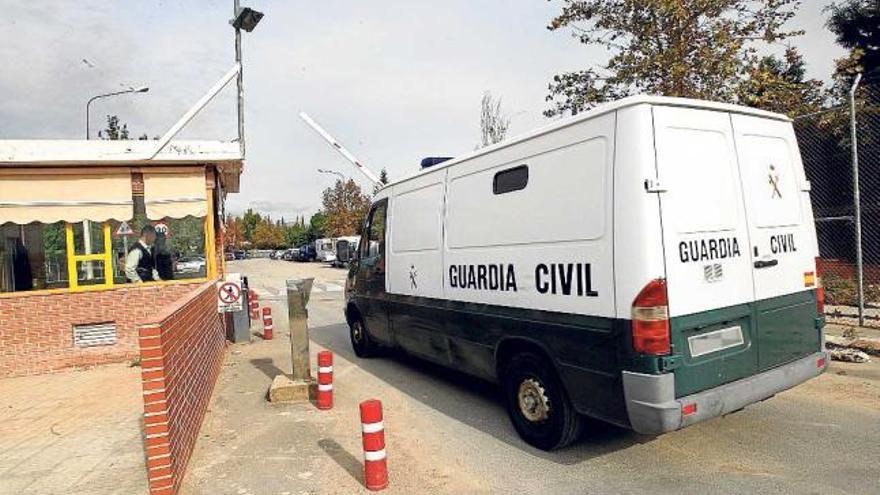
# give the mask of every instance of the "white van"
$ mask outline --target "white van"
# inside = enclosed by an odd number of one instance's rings
[[[501,384],[514,426],[527,442],[542,449],[559,448],[576,438],[583,414],[649,434],[660,434],[738,410],[821,374],[826,368],[817,245],[809,192],[792,126],[788,117],[743,107],[677,98],[632,97],[598,107],[535,132],[426,169],[379,191],[367,219],[358,260],[349,273],[346,311],[354,350],[365,357],[382,347],[398,347],[429,360]]]
[[[347,266],[355,259],[360,241],[360,236],[343,236],[336,239],[336,245],[335,259],[332,265],[339,267],[343,267]]]
[[[316,260],[318,261],[332,263],[336,260],[336,238],[322,238],[315,240],[314,244],[316,252]]]

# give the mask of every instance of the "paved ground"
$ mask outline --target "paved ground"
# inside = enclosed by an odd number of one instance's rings
[[[604,425],[594,425],[579,443],[558,453],[546,453],[530,448],[518,439],[493,387],[401,355],[362,361],[353,356],[341,315],[343,271],[312,264],[252,260],[230,264],[230,270],[241,270],[258,286],[275,289],[276,340],[232,346],[185,483],[183,494],[293,495],[367,493],[361,487],[361,457],[357,402],[374,396],[384,400],[391,485],[387,493],[469,494],[474,493],[572,494],[591,493],[781,493],[804,494],[880,493],[880,363],[858,364],[834,363],[830,372],[802,386],[730,416],[653,439]],[[272,376],[289,370],[289,353],[281,290],[285,278],[308,275],[319,277],[310,307],[313,353],[326,347],[335,351],[336,407],[323,413],[310,406],[272,406],[264,400]]]
[[[86,370],[0,380],[0,495],[128,495],[147,493],[147,484],[141,435],[143,406],[141,396],[140,369],[121,364],[104,366]]]

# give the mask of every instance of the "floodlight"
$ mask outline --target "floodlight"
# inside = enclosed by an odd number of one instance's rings
[[[237,29],[241,29],[247,32],[252,32],[253,30],[263,17],[263,13],[252,9],[248,7],[242,7],[239,11],[235,18],[231,22],[232,26]]]

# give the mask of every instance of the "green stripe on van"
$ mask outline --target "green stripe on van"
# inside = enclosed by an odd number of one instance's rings
[[[744,378],[803,357],[820,349],[820,330],[816,323],[818,318],[815,291],[810,290],[754,302],[670,319],[670,324],[674,358],[669,360],[675,375],[676,397],[681,397]],[[689,339],[716,331],[739,326],[743,340],[742,344],[696,356],[691,355]]]

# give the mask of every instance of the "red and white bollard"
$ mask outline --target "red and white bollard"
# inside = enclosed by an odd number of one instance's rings
[[[362,425],[364,456],[364,480],[366,488],[373,491],[382,490],[388,486],[388,477],[386,457],[383,417],[381,401],[372,399],[360,403],[360,413]]]
[[[248,300],[250,315],[250,319],[254,320],[258,319],[259,315],[258,310],[259,312],[259,307],[258,296],[256,291],[250,291],[249,294],[249,302]]]
[[[262,316],[264,329],[263,332],[263,336],[264,340],[273,340],[273,321],[271,313],[271,308],[267,306],[262,309]]]
[[[317,392],[317,409],[326,410],[333,408],[333,355],[331,351],[325,351],[318,352],[317,358],[318,364],[318,371],[317,375],[318,379]]]

